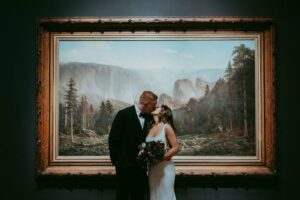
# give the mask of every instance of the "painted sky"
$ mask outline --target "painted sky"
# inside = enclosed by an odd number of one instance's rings
[[[222,69],[226,68],[228,61],[231,60],[234,47],[244,44],[249,48],[254,49],[255,47],[255,40],[247,40],[211,40],[207,41],[199,40],[186,41],[188,40],[172,41],[65,41],[59,41],[59,62],[62,63],[74,62],[95,63],[118,66],[130,69],[199,69]]]

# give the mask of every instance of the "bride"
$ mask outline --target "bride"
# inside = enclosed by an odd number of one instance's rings
[[[150,200],[176,200],[174,188],[175,176],[175,167],[173,162],[171,159],[179,150],[177,139],[174,131],[173,118],[171,109],[167,105],[162,105],[154,110],[151,114],[152,114],[155,123],[150,130],[146,138],[146,142],[155,141],[163,141],[166,152],[162,160],[157,161],[149,167],[149,171],[148,174],[149,178]]]

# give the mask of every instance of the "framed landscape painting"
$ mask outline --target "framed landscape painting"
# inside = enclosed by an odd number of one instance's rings
[[[38,169],[41,175],[56,174],[114,174],[114,169],[110,162],[108,147],[108,136],[113,119],[118,111],[137,102],[140,94],[149,89],[158,95],[158,105],[168,105],[172,110],[180,151],[173,159],[178,174],[229,174],[233,175],[244,174],[257,174],[270,175],[276,171],[275,162],[275,87],[273,83],[275,79],[273,51],[274,47],[274,34],[272,21],[268,19],[214,18],[165,18],[161,19],[141,18],[76,18],[64,19],[43,19],[39,21],[37,84],[37,141]]]

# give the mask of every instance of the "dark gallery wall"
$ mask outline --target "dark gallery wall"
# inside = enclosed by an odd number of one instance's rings
[[[300,120],[297,93],[299,93],[298,73],[299,69],[299,51],[297,47],[300,43],[297,28],[299,24],[297,18],[298,12],[296,4],[287,0],[278,1],[260,0],[145,0],[79,0],[19,1],[0,2],[1,16],[1,84],[2,88],[1,97],[1,136],[0,179],[2,183],[0,189],[0,200],[14,199],[63,200],[88,200],[113,199],[115,189],[97,187],[89,189],[71,188],[47,188],[39,189],[35,177],[35,106],[35,26],[36,19],[40,17],[79,16],[240,16],[273,17],[277,25],[276,54],[277,62],[278,94],[278,131],[277,135],[278,161],[278,181],[270,187],[259,186],[253,187],[257,183],[251,183],[252,187],[247,188],[241,187],[222,187],[218,188],[202,187],[177,187],[176,192],[179,200],[189,199],[212,200],[275,200],[282,199],[287,200],[300,199],[299,184],[300,177],[299,172],[299,138],[300,133],[298,125]]]

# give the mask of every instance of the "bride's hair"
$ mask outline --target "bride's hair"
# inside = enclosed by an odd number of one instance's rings
[[[161,110],[159,114],[159,121],[165,123],[170,124],[173,129],[175,130],[173,119],[172,111],[171,110],[168,106],[164,105],[159,106],[161,107]]]

